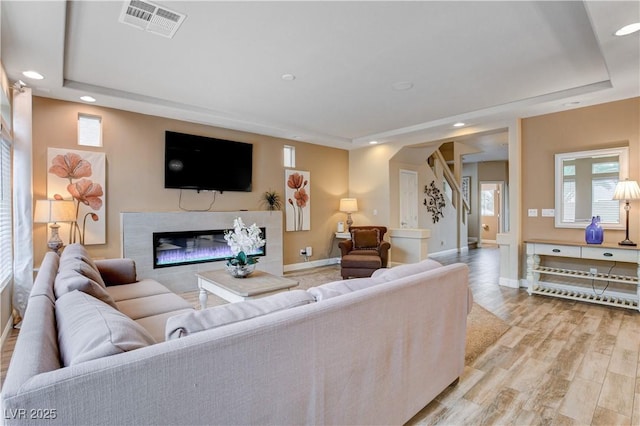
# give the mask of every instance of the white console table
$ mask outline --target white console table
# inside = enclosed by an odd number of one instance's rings
[[[544,295],[639,310],[640,290],[638,285],[640,273],[640,249],[636,247],[627,247],[611,244],[591,245],[587,244],[541,240],[528,240],[526,244],[528,293]],[[623,274],[615,274],[616,270],[623,267],[628,271]]]

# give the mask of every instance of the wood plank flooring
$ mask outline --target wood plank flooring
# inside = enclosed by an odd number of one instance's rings
[[[498,286],[498,248],[481,248],[468,253],[437,258],[444,263],[460,262],[469,263],[471,274],[470,284],[476,302],[506,321],[512,328],[471,365],[467,366],[458,384],[447,389],[412,419],[408,424],[451,425],[482,425],[486,424],[515,425],[617,425],[640,424],[640,313],[622,308],[614,308],[542,296],[529,296],[524,289],[511,289]]]
[[[408,424],[451,425],[478,425],[485,424],[508,425],[619,425],[640,424],[640,313],[624,309],[607,307],[541,296],[529,296],[524,289],[505,288],[498,285],[498,248],[486,247],[460,254],[437,258],[443,263],[464,262],[470,266],[470,283],[475,301],[507,322],[512,328],[465,370],[458,384],[447,389],[412,419]],[[17,334],[14,330],[2,350],[1,375],[3,379]],[[196,302],[196,293],[184,295]]]

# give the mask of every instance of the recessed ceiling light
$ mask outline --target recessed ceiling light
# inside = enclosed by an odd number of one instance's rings
[[[614,33],[617,36],[623,36],[631,34],[635,32],[640,31],[640,22],[636,22],[625,26],[621,28]]]
[[[296,76],[292,74],[288,73],[286,74],[284,74],[281,76],[282,80],[287,81],[292,81],[296,79]]]
[[[44,76],[36,71],[30,70],[26,71],[25,70],[22,74],[26,77],[32,79],[40,80],[44,79]]]
[[[454,124],[453,123],[453,127],[461,127],[465,126],[465,123],[463,122],[458,122]]]
[[[370,141],[369,144],[372,145],[378,144],[378,141],[372,140],[374,141]]]
[[[396,82],[392,84],[392,86],[393,90],[398,91],[405,91],[409,90],[413,87],[413,83],[412,82],[404,81],[399,81],[401,82]]]
[[[80,97],[81,100],[85,102],[96,102],[96,99],[90,96],[85,95],[85,96]]]

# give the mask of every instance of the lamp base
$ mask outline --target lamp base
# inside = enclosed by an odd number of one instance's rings
[[[628,246],[637,246],[637,244],[632,241],[628,239],[624,239],[626,240],[621,241],[618,243],[619,245]]]
[[[64,245],[64,244],[59,235],[58,231],[60,226],[56,222],[50,225],[51,232],[51,236],[47,244],[49,250],[54,252],[60,255],[60,251]]]

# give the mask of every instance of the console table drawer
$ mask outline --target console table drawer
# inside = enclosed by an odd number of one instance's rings
[[[589,259],[614,261],[623,262],[629,262],[636,263],[638,260],[638,252],[634,250],[614,249],[595,247],[582,247],[582,258]]]
[[[539,244],[535,244],[535,254],[540,255],[554,256],[573,257],[577,258],[581,257],[581,248],[578,246],[567,246],[557,245]]]

